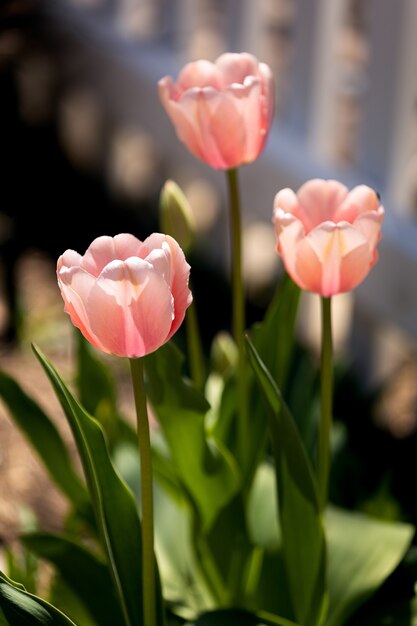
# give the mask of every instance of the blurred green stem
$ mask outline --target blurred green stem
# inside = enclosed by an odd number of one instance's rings
[[[156,578],[154,548],[153,496],[153,484],[150,435],[144,381],[143,365],[142,358],[130,359],[131,372],[137,420],[137,433],[140,458],[141,482],[142,538],[142,565],[144,626],[156,626],[156,599],[155,584]]]
[[[232,327],[234,339],[238,348],[237,381],[238,415],[238,448],[241,462],[245,461],[249,438],[246,383],[244,355],[245,345],[244,335],[245,325],[245,299],[242,272],[241,216],[237,169],[229,169],[227,173],[230,213],[230,245],[232,268]]]
[[[203,353],[196,309],[194,301],[193,301],[187,310],[186,317],[186,331],[188,352],[190,363],[191,377],[196,387],[199,391],[203,391],[205,380],[205,371]]]
[[[331,450],[330,444],[332,427],[332,406],[333,384],[332,357],[333,350],[332,345],[331,300],[331,298],[322,297],[322,335],[321,358],[321,410],[319,430],[318,455],[318,481],[320,506],[322,511],[327,507]]]

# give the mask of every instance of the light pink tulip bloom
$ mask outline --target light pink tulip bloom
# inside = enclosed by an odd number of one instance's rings
[[[278,192],[274,200],[273,220],[277,241],[277,251],[281,255],[286,269],[294,281],[303,289],[329,297],[336,294],[349,291],[361,283],[377,260],[377,245],[381,235],[381,226],[384,215],[384,210],[375,191],[365,185],[359,185],[350,191],[342,184],[334,180],[313,179],[307,182],[295,194],[291,189],[285,188]]]
[[[185,64],[175,84],[170,76],[163,77],[158,83],[160,99],[175,128],[178,137],[194,155],[212,167],[218,169],[226,170],[254,161],[259,155],[264,147],[273,117],[274,105],[274,90],[272,73],[268,65],[259,62],[253,55],[246,53],[224,53],[213,64],[205,59]]]
[[[170,339],[183,321],[187,307],[191,304],[192,296],[188,286],[190,268],[178,243],[168,235],[154,233],[143,242],[130,234],[119,234],[114,237],[102,236],[95,239],[83,256],[72,250],[68,250],[58,259],[57,266],[58,283],[65,303],[65,309],[73,323],[94,346],[106,353],[130,358],[141,357],[154,351]]]

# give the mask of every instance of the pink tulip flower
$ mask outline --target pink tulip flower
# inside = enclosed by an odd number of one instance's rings
[[[155,233],[142,242],[130,234],[119,234],[114,237],[102,236],[95,239],[83,256],[72,250],[67,250],[57,261],[57,276],[66,311],[74,324],[94,346],[106,353],[130,358],[141,357],[154,351],[170,339],[183,321],[187,307],[191,304],[192,296],[188,286],[190,268],[178,243],[171,236]]]
[[[274,105],[274,90],[272,73],[269,67],[248,53],[224,53],[213,63],[206,60],[200,60],[186,64],[180,73],[176,84],[168,75],[158,82],[160,99],[175,128],[178,138],[187,146],[191,153],[215,169],[227,170],[254,161],[259,155],[264,147],[273,117]]]
[[[384,210],[375,191],[364,185],[359,185],[350,191],[342,184],[334,180],[313,179],[307,182],[295,194],[291,189],[285,188],[278,192],[274,200],[273,222],[275,226],[277,249],[283,260],[286,269],[294,281],[303,289],[329,297],[336,294],[349,291],[361,283],[377,260],[377,245],[381,235],[381,226],[384,215]]]

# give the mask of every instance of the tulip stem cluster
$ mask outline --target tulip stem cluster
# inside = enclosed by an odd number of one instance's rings
[[[232,271],[232,326],[233,334],[238,350],[237,377],[238,415],[239,419],[238,430],[238,448],[242,459],[245,459],[249,434],[247,415],[247,396],[246,389],[244,352],[245,348],[244,341],[245,319],[245,299],[242,272],[241,216],[240,211],[240,202],[237,169],[229,169],[227,173],[229,196],[230,218],[230,243]]]
[[[331,302],[331,298],[327,297],[321,297],[322,309],[322,335],[321,358],[321,414],[319,431],[318,454],[318,476],[319,498],[322,512],[325,509],[328,498],[328,489],[330,466],[330,440],[332,428],[332,403],[333,387],[332,354],[333,350],[332,345]]]
[[[142,522],[142,551],[143,603],[144,626],[156,626],[156,601],[155,582],[156,578],[154,548],[153,494],[152,462],[149,423],[147,410],[142,358],[130,359],[131,372],[137,420],[137,432],[140,461]]]

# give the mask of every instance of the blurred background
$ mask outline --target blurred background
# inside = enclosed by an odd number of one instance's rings
[[[417,2],[411,0],[154,0],[3,0],[0,7],[0,119],[2,156],[0,218],[0,367],[14,374],[40,401],[54,404],[30,351],[30,341],[38,342],[64,371],[70,371],[72,329],[63,308],[55,277],[56,258],[69,247],[82,253],[96,236],[130,231],[142,239],[158,228],[158,201],[162,184],[170,177],[183,187],[195,214],[198,238],[191,254],[194,292],[207,352],[215,332],[230,326],[227,196],[224,174],[196,161],[178,140],[157,96],[157,81],[167,73],[175,77],[184,62],[202,57],[213,60],[224,51],[249,51],[271,66],[276,82],[277,115],[266,149],[257,162],[240,170],[244,220],[244,264],[248,326],[262,318],[282,272],[275,248],[271,219],[274,194],[285,185],[295,189],[312,177],[337,178],[349,186],[366,182],[379,192],[386,211],[379,263],[357,291],[334,299],[335,343],[338,369],[335,405],[335,459],[332,498],[337,503],[370,511],[377,515],[417,521],[417,504],[409,488],[417,473],[417,121],[416,108],[417,64]],[[19,505],[38,500],[35,488],[42,472],[30,454],[21,454],[25,444],[2,409],[0,418],[0,538],[6,539],[18,518]],[[298,383],[290,391],[305,420],[316,411],[305,389],[316,385],[319,317],[319,299],[305,294],[302,299],[298,325],[299,359],[294,365]],[[58,502],[51,489],[51,501],[44,498],[40,514],[48,524]]]

